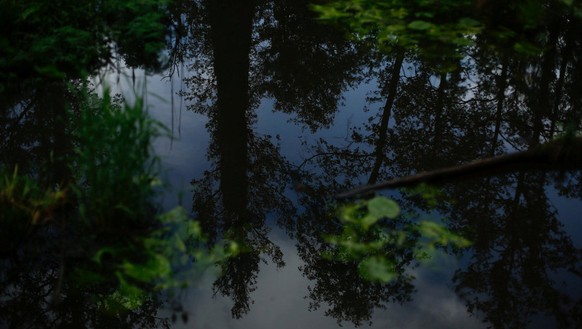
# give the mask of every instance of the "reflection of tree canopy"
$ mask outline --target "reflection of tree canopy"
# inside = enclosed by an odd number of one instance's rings
[[[351,42],[345,41],[341,32],[328,26],[316,23],[306,1],[260,1],[247,4],[254,8],[251,46],[248,61],[250,66],[249,77],[250,103],[254,109],[261,97],[274,97],[274,109],[297,115],[295,119],[313,129],[330,124],[343,91],[358,79],[358,68],[364,61],[364,53],[359,46]],[[211,39],[211,19],[209,3],[215,2],[194,1],[176,7],[176,16],[182,15],[178,22],[179,30],[184,32],[176,38],[171,57],[175,59],[175,66],[181,60],[187,64],[187,72],[186,84],[188,91],[183,93],[186,99],[191,101],[190,109],[211,114],[212,105],[216,100],[215,90],[216,84],[215,67],[211,64],[215,49]],[[227,23],[223,12],[218,18],[221,25]]]
[[[239,316],[248,310],[249,293],[253,292],[260,254],[254,246],[273,251],[268,243],[261,243],[265,233],[260,229],[266,213],[276,210],[277,203],[293,208],[283,194],[290,174],[304,196],[301,201],[307,209],[294,225],[286,225],[297,236],[299,252],[306,263],[302,270],[307,277],[315,282],[309,293],[314,310],[326,302],[329,306],[328,315],[358,324],[369,319],[374,308],[408,300],[413,289],[404,272],[393,284],[382,286],[360,280],[355,265],[331,261],[320,256],[328,247],[321,238],[321,232],[334,233],[340,225],[321,210],[326,202],[317,202],[317,195],[328,195],[362,182],[370,182],[460,163],[485,156],[525,149],[551,139],[570,125],[580,126],[579,101],[575,88],[580,80],[577,53],[579,42],[573,35],[575,26],[568,24],[566,30],[549,30],[540,52],[532,56],[513,57],[477,42],[476,46],[467,49],[469,56],[457,59],[421,58],[408,50],[397,49],[369,72],[379,81],[379,92],[369,99],[381,103],[377,112],[372,111],[368,125],[354,128],[351,140],[340,146],[322,140],[317,146],[314,157],[308,160],[297,170],[290,170],[268,138],[256,137],[248,131],[258,99],[266,95],[275,98],[275,108],[295,115],[312,129],[329,123],[336,108],[340,92],[358,77],[357,47],[340,40],[326,27],[315,26],[301,14],[305,8],[299,3],[258,3],[248,57],[248,99],[243,100],[245,119],[238,122],[239,130],[248,132],[243,147],[248,153],[237,162],[244,171],[244,184],[228,187],[237,180],[221,181],[223,165],[216,166],[195,184],[195,211],[215,227],[216,234],[230,234],[240,219],[248,223],[242,239],[251,247],[248,254],[223,266],[227,275],[215,283],[216,290],[235,299],[233,314]],[[457,199],[455,204],[442,203],[438,209],[450,219],[449,225],[475,241],[474,256],[477,262],[456,274],[459,292],[468,299],[472,310],[486,313],[486,321],[496,326],[509,321],[510,312],[517,314],[514,324],[525,323],[527,308],[532,312],[548,312],[564,320],[574,314],[566,296],[549,281],[542,280],[543,268],[566,269],[576,264],[573,247],[548,208],[544,194],[541,187],[521,193],[513,175],[494,177],[447,187],[443,194]],[[198,71],[215,55],[216,45],[209,41],[194,52],[186,97],[196,101],[192,107],[207,106],[211,117],[210,128],[217,132],[226,120],[214,117],[221,107],[213,88],[219,83],[216,57],[208,72]],[[498,285],[473,283],[469,278],[487,282],[498,280],[499,267],[534,274],[516,274],[506,281],[515,296],[497,294]],[[209,156],[221,164],[221,145],[235,139],[215,135]],[[246,207],[231,210],[219,200],[230,188]],[[528,264],[492,265],[506,253],[524,255]],[[502,223],[511,217],[529,219],[515,227],[528,226],[530,230],[508,230]],[[401,202],[408,206],[425,207],[415,198],[404,197]],[[413,260],[404,249],[400,257],[402,270]],[[530,302],[535,294],[556,301],[548,304]],[[504,246],[507,250],[492,252],[490,244]],[[208,40],[211,27],[196,40]],[[572,174],[565,178],[578,185]],[[514,210],[501,215],[512,203]],[[292,216],[283,217],[285,222],[292,223]],[[257,160],[269,158],[266,166]],[[527,198],[526,204],[519,205],[521,198]],[[533,259],[534,250],[538,252],[538,260]],[[542,285],[523,283],[532,280]],[[200,12],[204,5],[191,12]],[[531,211],[538,215],[535,221]]]
[[[21,172],[35,175],[46,182],[60,183],[56,180],[66,180],[66,170],[63,166],[61,161],[66,152],[70,152],[71,143],[67,137],[67,128],[64,116],[66,103],[74,102],[76,96],[67,90],[64,82],[51,82],[53,83],[32,84],[22,94],[15,94],[5,98],[6,103],[0,104],[0,136],[2,141],[0,145],[0,164],[7,169],[19,166]]]
[[[484,320],[496,328],[515,327],[526,327],[542,313],[554,324],[550,327],[570,327],[578,321],[579,307],[575,290],[570,291],[580,279],[581,253],[575,247],[563,227],[544,190],[547,180],[544,174],[521,172],[504,181],[504,185],[494,184],[488,187],[494,191],[491,196],[479,198],[472,190],[467,197],[457,199],[457,203],[450,209],[451,225],[474,242],[473,255],[467,267],[458,270],[454,277],[457,291],[466,301],[470,311],[485,313]]]
[[[377,112],[372,111],[368,123],[352,129],[352,138],[341,145],[322,140],[314,148],[310,164],[321,168],[304,191],[338,190],[345,178],[347,185],[403,176],[494,155],[529,149],[563,134],[581,129],[581,95],[572,88],[579,85],[580,54],[579,26],[563,20],[555,20],[561,26],[543,25],[547,37],[539,40],[539,50],[535,54],[515,56],[478,42],[476,46],[468,48],[468,56],[451,63],[434,57],[422,58],[408,52],[401,62],[398,48],[387,58],[385,69],[378,71],[379,92],[370,99],[381,103]],[[459,294],[466,299],[470,311],[484,315],[484,320],[494,327],[524,327],[541,317],[559,327],[579,327],[580,301],[575,283],[580,279],[580,251],[574,247],[548,197],[546,187],[555,181],[549,173],[521,171],[517,173],[475,179],[444,186],[437,209],[447,219],[449,227],[475,243],[467,253],[470,257],[469,264],[458,270],[454,278]],[[554,183],[562,195],[580,198],[580,172],[563,172],[555,176],[564,183]],[[405,193],[401,202],[402,207],[427,208],[426,202]]]
[[[276,110],[296,114],[296,119],[313,129],[323,125],[329,125],[337,108],[341,92],[356,79],[356,69],[361,59],[356,48],[344,40],[342,34],[327,26],[316,24],[306,1],[195,1],[174,4],[176,34],[170,55],[176,68],[181,62],[186,64],[186,89],[181,92],[190,103],[189,109],[207,114],[210,119],[208,127],[212,135],[208,156],[214,165],[202,177],[193,181],[194,193],[193,209],[213,240],[221,236],[227,236],[242,244],[242,254],[222,264],[223,274],[214,284],[215,291],[234,298],[233,316],[240,317],[249,310],[250,293],[256,289],[256,278],[259,268],[259,261],[269,257],[278,267],[283,265],[281,250],[267,236],[269,231],[264,222],[269,216],[275,216],[280,225],[291,228],[296,208],[284,193],[291,182],[289,164],[281,155],[271,136],[261,136],[251,131],[250,127],[255,121],[259,99],[266,96],[274,97]]]
[[[263,12],[264,24],[257,26],[257,73],[261,78],[258,88],[268,96],[275,98],[274,109],[297,115],[297,121],[306,125],[313,130],[321,126],[330,126],[342,92],[349,86],[360,79],[360,67],[367,56],[360,45],[346,41],[342,32],[329,26],[318,23],[315,19],[315,14],[308,7],[308,1],[268,1]]]
[[[233,299],[232,315],[238,318],[249,311],[250,293],[256,289],[256,278],[259,268],[259,262],[265,253],[278,266],[283,266],[281,250],[270,241],[267,235],[269,231],[264,222],[269,212],[275,212],[283,218],[293,216],[294,208],[283,194],[287,180],[286,161],[280,157],[278,147],[273,145],[270,136],[258,137],[248,129],[251,121],[253,103],[249,89],[249,80],[252,20],[254,16],[255,4],[251,2],[214,1],[204,4],[205,16],[208,26],[209,44],[203,46],[212,49],[212,69],[216,85],[215,99],[202,99],[195,89],[190,90],[192,97],[208,104],[210,121],[208,126],[213,136],[208,155],[213,162],[213,168],[205,173],[202,179],[193,181],[194,193],[193,210],[203,223],[204,230],[210,234],[212,243],[217,237],[226,236],[241,244],[242,254],[221,264],[222,276],[215,281],[214,290]]]
[[[88,93],[79,83],[53,82],[31,84],[32,88],[16,96],[18,100],[2,109],[3,118],[0,130],[2,137],[2,155],[0,159],[0,241],[0,326],[21,327],[138,327],[151,328],[165,325],[167,321],[154,315],[163,303],[156,294],[141,296],[143,303],[128,308],[123,299],[137,300],[126,291],[119,293],[120,278],[115,275],[121,260],[108,258],[99,265],[92,258],[102,249],[130,251],[136,264],[146,256],[139,242],[152,231],[156,224],[152,214],[153,207],[146,195],[151,196],[151,190],[140,184],[139,193],[135,193],[138,179],[130,176],[131,184],[123,180],[121,172],[107,166],[108,152],[116,148],[100,149],[100,136],[80,134],[78,130],[91,128],[81,124],[82,111],[95,122],[95,126],[106,135],[117,127],[105,127],[97,119],[103,115],[96,106],[108,102]],[[101,170],[115,171],[112,184],[101,176],[105,189],[114,185],[129,193],[125,196],[115,195],[115,203],[100,191],[83,165],[103,160]],[[127,171],[137,168],[145,178],[144,161],[138,159],[136,163],[124,162]],[[78,149],[87,149],[88,137],[96,151],[84,161]],[[153,289],[154,283],[140,283],[143,290]],[[120,145],[124,152],[136,151],[125,145]],[[131,140],[136,146],[141,140]],[[109,198],[115,192],[109,190]],[[120,211],[120,205],[128,207]]]
[[[154,316],[162,305],[162,300],[155,296],[147,300],[140,306],[128,312],[124,307],[106,303],[109,295],[117,289],[117,283],[115,279],[101,281],[99,284],[90,283],[91,278],[78,275],[74,270],[88,265],[86,260],[92,256],[79,251],[72,255],[68,250],[79,248],[79,245],[73,245],[65,241],[64,237],[55,235],[54,228],[47,226],[36,230],[33,234],[27,235],[16,251],[9,255],[2,255],[0,262],[2,269],[0,276],[0,293],[2,297],[0,304],[0,325],[8,325],[12,328],[53,328],[57,327],[130,328],[159,328],[168,326],[168,320]],[[10,229],[3,226],[3,230]]]
[[[241,191],[236,181],[229,181],[221,190],[217,184],[220,180],[220,168],[213,168],[205,173],[202,179],[193,180],[194,194],[193,210],[197,213],[201,221],[205,223],[207,233],[214,237],[220,236],[226,233],[230,227],[240,221],[260,224],[262,226],[267,214],[275,213],[277,218],[285,219],[291,217],[294,212],[294,207],[289,199],[284,194],[285,188],[289,181],[287,174],[287,165],[280,155],[278,148],[273,145],[269,136],[263,138],[251,137],[249,148],[248,171],[244,173],[248,180],[247,188]],[[242,192],[246,195],[239,195],[248,202],[235,207],[226,208],[222,200],[222,193],[230,193],[229,190]],[[218,157],[212,144],[209,155],[211,159]]]
[[[341,255],[337,252],[336,247],[324,241],[323,235],[337,234],[342,230],[342,226],[335,214],[329,212],[329,199],[323,194],[315,192],[319,189],[325,190],[326,186],[315,187],[309,183],[301,200],[306,209],[296,221],[296,235],[298,252],[305,264],[300,267],[305,277],[312,281],[313,285],[309,287],[310,310],[316,310],[322,307],[328,307],[325,314],[334,318],[340,323],[344,321],[352,322],[356,327],[371,320],[374,310],[386,308],[390,303],[404,303],[411,300],[414,289],[412,282],[413,278],[410,274],[406,273],[406,269],[413,265],[415,257],[412,248],[392,245],[387,246],[383,251],[395,266],[395,279],[387,284],[367,281],[360,276],[357,262],[342,259]],[[410,221],[399,219],[384,223],[389,230],[398,230],[407,225]],[[406,245],[414,245],[417,236],[409,235]]]
[[[221,131],[229,136],[220,136],[217,130],[211,129],[222,122],[212,122],[209,126],[214,135],[209,152],[209,158],[215,162],[213,168],[206,172],[203,178],[192,182],[194,188],[193,203],[193,210],[203,225],[204,231],[211,236],[210,242],[214,242],[218,237],[226,236],[242,245],[242,254],[226,261],[221,267],[223,271],[222,275],[215,283],[215,290],[233,298],[235,302],[231,313],[238,318],[249,310],[249,293],[255,290],[259,262],[265,254],[279,267],[284,265],[280,248],[268,239],[269,228],[264,225],[268,215],[274,215],[282,226],[291,221],[296,209],[284,193],[289,182],[288,165],[279,153],[279,148],[272,143],[270,136],[259,137],[249,133],[248,139]],[[219,150],[224,143],[233,143],[232,138],[242,140],[244,144],[236,143],[238,147],[245,148],[245,158],[232,159],[232,164],[223,163],[225,158]],[[229,172],[229,164],[243,169]]]

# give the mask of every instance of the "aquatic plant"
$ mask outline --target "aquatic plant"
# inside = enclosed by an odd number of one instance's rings
[[[0,304],[12,314],[20,314],[22,306],[31,301],[54,313],[66,312],[79,307],[77,298],[82,295],[83,313],[88,322],[95,312],[108,317],[124,318],[124,314],[146,314],[154,318],[155,312],[145,310],[161,303],[158,293],[173,293],[191,284],[207,270],[215,269],[215,264],[237,251],[236,243],[217,243],[209,250],[199,224],[180,207],[167,212],[160,212],[155,203],[156,187],[161,184],[158,178],[158,159],[153,155],[151,143],[154,138],[163,134],[164,128],[148,116],[141,96],[133,104],[114,102],[107,89],[100,96],[89,92],[85,86],[71,86],[71,93],[76,95],[76,101],[69,105],[66,129],[74,149],[55,161],[65,161],[70,169],[71,176],[57,184],[46,186],[34,177],[21,174],[15,168],[11,173],[4,168],[0,172],[0,222],[2,238],[0,253],[6,275],[1,277],[15,280],[0,280],[0,291],[5,297]],[[45,282],[51,282],[44,297],[32,297]]]
[[[396,202],[383,196],[377,196],[370,199],[341,204],[336,213],[342,224],[342,232],[338,235],[330,235],[326,237],[327,242],[335,247],[324,256],[330,259],[342,262],[356,262],[361,276],[366,280],[388,283],[397,278],[405,269],[409,262],[404,260],[404,255],[411,253],[416,261],[428,261],[438,248],[465,248],[471,245],[470,241],[447,229],[442,224],[429,220],[424,220],[416,222],[408,221],[392,225],[400,216],[400,208]]]

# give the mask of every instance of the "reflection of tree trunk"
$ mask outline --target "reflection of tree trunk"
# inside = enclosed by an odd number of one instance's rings
[[[534,118],[533,126],[534,134],[532,137],[530,145],[538,144],[543,132],[544,128],[543,124],[544,118],[549,116],[551,112],[551,106],[550,83],[554,76],[556,53],[559,34],[556,24],[555,23],[552,27],[547,45],[548,50],[544,54],[542,65],[542,73],[540,81],[540,87],[535,96],[531,98],[535,103],[531,108],[534,110],[533,120]]]
[[[503,108],[505,103],[505,92],[507,87],[508,65],[508,60],[507,56],[504,56],[502,64],[502,70],[501,75],[498,79],[497,105],[496,110],[496,117],[494,134],[492,140],[492,146],[490,155],[494,156],[496,150],[501,128]]]
[[[526,170],[553,169],[557,170],[582,169],[582,137],[566,137],[542,145],[538,145],[527,151],[478,160],[465,164],[422,173],[372,185],[368,185],[337,195],[337,198],[346,198],[361,195],[377,189],[412,186],[424,183],[429,184],[440,184],[456,180],[479,176],[500,174],[516,170]]]
[[[216,138],[219,151],[220,185],[225,209],[230,212],[236,212],[246,208],[248,189],[247,173],[248,159],[247,143],[248,137],[246,113],[249,107],[249,90],[248,86],[249,72],[249,57],[251,41],[252,21],[254,13],[254,5],[252,1],[230,0],[212,0],[207,2],[214,55],[214,69],[217,81],[217,125]]]
[[[582,120],[582,97],[580,97],[580,92],[582,89],[582,65],[580,65],[580,45],[579,41],[580,29],[580,25],[577,20],[572,20],[568,26],[568,36],[566,40],[566,46],[567,50],[562,51],[564,57],[566,56],[570,57],[570,62],[567,71],[567,77],[564,90],[568,104],[563,110],[563,120],[573,128],[578,129]]]
[[[560,65],[558,82],[557,80],[555,91],[555,95],[553,107],[550,119],[551,119],[550,136],[551,138],[554,135],[559,114],[561,101],[564,90],[566,71],[572,57],[572,53],[574,40],[575,36],[572,32],[573,27],[570,28],[567,34],[565,44],[560,53],[562,58]]]
[[[404,50],[399,48],[394,63],[391,70],[391,78],[387,90],[387,96],[382,115],[380,128],[378,134],[378,139],[375,151],[375,162],[368,181],[368,184],[373,184],[377,182],[379,171],[383,163],[385,155],[388,136],[387,131],[392,109],[396,95],[397,88],[400,78],[400,74],[404,58]]]
[[[447,73],[441,73],[439,87],[437,93],[437,98],[435,106],[435,116],[434,127],[433,134],[434,132],[433,147],[433,155],[440,150],[443,130],[443,120],[442,118],[444,114],[444,104],[445,92],[448,87]]]

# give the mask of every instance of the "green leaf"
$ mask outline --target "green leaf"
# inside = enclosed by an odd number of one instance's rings
[[[444,246],[448,245],[452,245],[459,248],[465,248],[470,246],[471,242],[459,235],[452,232],[441,225],[430,221],[422,221],[419,226],[419,230],[424,237],[428,239],[432,243],[436,243],[440,244]]]
[[[378,221],[381,217],[369,214],[362,218],[360,223],[363,229],[367,230]]]
[[[378,196],[368,201],[368,208],[370,215],[379,218],[387,217],[392,219],[397,217],[400,212],[400,208],[397,203],[390,199],[380,196]]]
[[[168,276],[171,272],[171,265],[168,259],[161,255],[153,254],[148,261],[144,264],[135,264],[130,262],[126,262],[123,264],[124,274],[137,280],[150,283],[151,282],[158,278],[163,278]]]
[[[21,13],[21,17],[24,21],[25,20],[31,15],[39,11],[40,10],[40,6],[38,5],[33,5],[31,6],[30,6]]]
[[[102,248],[94,255],[92,259],[97,263],[101,265],[101,260],[104,254],[109,254],[114,255],[117,253],[117,249],[116,249],[112,247],[106,247]]]
[[[341,208],[339,212],[340,216],[340,219],[345,223],[356,223],[358,218],[358,211],[359,207],[360,206],[351,204],[352,205],[347,205]]]
[[[458,24],[467,27],[480,27],[481,25],[482,24],[478,21],[474,19],[466,17],[462,17],[464,18],[459,19]]]
[[[393,264],[384,258],[377,256],[373,256],[365,259],[359,264],[358,269],[360,275],[365,279],[371,281],[378,281],[383,283],[387,283],[393,280],[397,277],[397,273],[395,272]]]
[[[415,30],[426,30],[431,29],[434,25],[431,23],[424,21],[420,20],[416,20],[408,24],[408,28]]]
[[[514,50],[518,52],[519,53],[526,55],[535,55],[540,53],[541,49],[532,44],[528,42],[519,42],[514,45]]]
[[[185,244],[183,240],[176,234],[174,234],[173,239],[175,248],[182,253],[188,252]]]

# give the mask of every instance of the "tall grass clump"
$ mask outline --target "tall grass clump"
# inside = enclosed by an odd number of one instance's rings
[[[114,102],[110,95],[109,90],[105,88],[102,98],[92,95],[87,95],[82,104],[82,109],[73,119],[75,130],[76,144],[73,161],[71,161],[72,171],[75,176],[75,192],[78,198],[80,214],[81,218],[87,221],[92,227],[104,230],[119,230],[143,228],[155,215],[155,210],[152,204],[155,183],[158,182],[157,175],[159,171],[158,160],[153,154],[151,143],[154,138],[159,136],[163,127],[147,115],[142,98],[136,97],[134,104]]]
[[[205,271],[238,250],[235,244],[217,244],[213,250],[205,249],[205,238],[198,223],[180,207],[164,213],[156,204],[159,164],[152,147],[153,138],[163,135],[165,128],[148,116],[143,99],[139,97],[131,104],[113,99],[106,87],[101,96],[89,92],[85,86],[70,86],[71,101],[67,104],[66,134],[73,148],[54,161],[62,161],[69,168],[70,176],[54,185],[43,185],[35,174],[24,175],[0,164],[0,266],[0,278],[14,278],[15,281],[0,281],[0,309],[7,314],[23,314],[34,308],[49,310],[45,318],[38,316],[34,327],[59,316],[49,312],[76,312],[79,319],[85,317],[88,322],[96,321],[95,314],[126,320],[155,318],[154,305],[161,305],[160,292],[170,293],[188,286]],[[43,289],[42,297],[37,293]]]

